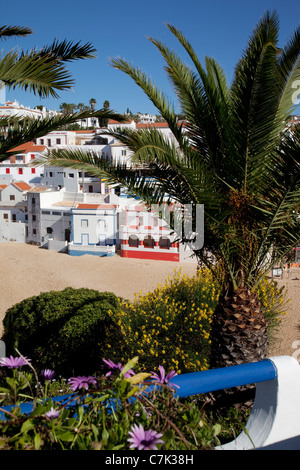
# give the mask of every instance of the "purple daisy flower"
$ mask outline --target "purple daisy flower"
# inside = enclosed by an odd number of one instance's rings
[[[55,372],[53,370],[49,369],[45,369],[41,371],[41,375],[44,380],[49,380],[49,381],[53,379],[55,375]]]
[[[131,432],[129,432],[130,437],[127,441],[131,443],[130,448],[136,448],[139,450],[157,450],[156,444],[165,442],[159,438],[163,435],[153,430],[149,430],[145,431],[145,430],[141,424],[138,426],[134,424],[131,428]]]
[[[91,384],[94,385],[98,384],[97,383],[97,381],[96,377],[90,376],[89,377],[83,376],[80,376],[76,377],[71,377],[69,380],[71,390],[75,391],[84,388],[87,390]]]
[[[0,359],[0,365],[3,366],[13,369],[24,366],[24,365],[28,365],[29,362],[30,364],[30,359],[29,359],[25,357],[15,357],[11,356],[9,357],[4,357]]]
[[[108,376],[109,376],[114,372],[118,370],[121,372],[123,368],[122,364],[120,363],[116,364],[110,360],[103,359],[103,361],[111,370],[105,375]],[[128,378],[136,374],[134,374],[133,370],[129,369],[124,375],[125,378]]]
[[[175,384],[170,382],[170,380],[174,377],[178,375],[174,370],[170,372],[169,372],[166,376],[164,367],[160,365],[159,368],[160,374],[157,374],[152,371],[151,372],[153,375],[150,377],[156,380],[161,384],[166,384],[172,387],[180,388],[179,386]]]
[[[46,411],[46,416],[51,419],[54,419],[58,417],[60,413],[59,410],[55,410],[52,406],[51,408],[47,413]]]

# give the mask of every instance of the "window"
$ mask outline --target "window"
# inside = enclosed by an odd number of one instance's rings
[[[36,173],[36,169],[35,168],[31,168],[31,173],[34,174]]]
[[[10,195],[10,199],[11,201],[15,200],[15,195]]]
[[[44,139],[40,139],[40,145],[43,145],[44,143]]]
[[[126,150],[121,150],[121,154],[122,156],[126,156]]]
[[[47,227],[46,230],[47,234],[52,234],[53,233],[53,229],[51,227]]]
[[[49,173],[49,177],[53,177],[53,172],[51,170]]]
[[[98,228],[100,232],[106,231],[107,230],[107,226],[106,221],[105,219],[99,219],[98,222]]]
[[[61,139],[59,138],[56,139],[56,144],[59,145],[61,144]]]
[[[147,248],[154,248],[154,239],[150,236],[146,236],[144,240],[144,247]]]
[[[47,143],[48,147],[51,147],[51,139],[47,139]]]
[[[167,238],[161,237],[159,240],[159,248],[162,249],[170,249],[171,245],[170,240]]]
[[[3,213],[3,218],[6,220],[8,220],[8,215],[6,212],[4,215]]]
[[[35,158],[35,154],[31,154],[31,160],[34,160]]]
[[[42,213],[44,215],[50,215],[50,211],[47,211],[43,210]]]
[[[23,173],[23,168],[19,168],[18,170],[18,174],[22,175]]]
[[[33,229],[33,234],[36,235],[36,229]]]
[[[16,214],[12,214],[12,222],[16,222]]]
[[[81,227],[85,228],[88,227],[88,220],[86,219],[82,219],[81,222]]]
[[[61,212],[56,211],[52,211],[52,215],[59,216],[61,215]]]
[[[69,178],[74,178],[74,173],[69,173]]]
[[[10,173],[10,169],[8,168],[6,168],[6,174],[9,174]]]
[[[34,197],[32,197],[32,204],[36,204],[34,203],[36,202]]]
[[[134,235],[130,235],[129,238],[129,247],[137,247],[139,246],[139,242],[138,238]]]

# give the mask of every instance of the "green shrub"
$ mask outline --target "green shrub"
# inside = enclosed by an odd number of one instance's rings
[[[51,291],[24,300],[14,306],[7,311],[3,322],[4,332],[2,339],[6,345],[7,353],[14,355],[16,346],[22,355],[31,357],[38,368],[53,368],[58,373],[64,375],[86,373],[94,373],[102,363],[102,357],[106,357],[106,333],[108,328],[118,342],[119,327],[114,323],[114,317],[112,313],[117,311],[119,307],[118,298],[112,293],[93,290],[84,288],[79,289],[67,288],[61,291]]]

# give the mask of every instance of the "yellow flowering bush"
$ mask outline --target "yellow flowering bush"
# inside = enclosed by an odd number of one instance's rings
[[[279,287],[277,282],[273,279],[269,279],[268,277],[264,277],[258,286],[255,290],[257,293],[264,309],[264,313],[268,321],[269,329],[269,333],[276,329],[279,325],[282,315],[287,315],[286,309],[288,302],[287,295],[285,290],[285,286]]]
[[[155,370],[160,365],[164,366],[165,370],[174,370],[178,373],[185,373],[209,369],[210,341],[210,333],[213,314],[216,307],[221,290],[220,278],[207,269],[199,270],[195,276],[191,277],[187,276],[180,270],[175,270],[174,277],[168,277],[164,285],[159,284],[155,290],[144,295],[137,293],[133,302],[127,300],[119,299],[121,308],[111,313],[121,332],[122,342],[117,341],[113,330],[107,336],[108,357],[113,360],[125,363],[132,357],[139,356],[139,369]],[[279,324],[280,316],[284,313],[285,301],[284,288],[279,289],[276,282],[265,277],[260,283],[256,290],[269,323],[269,331]]]
[[[219,286],[213,278],[212,273],[207,269],[199,271],[195,276],[189,277],[182,273],[181,269],[176,271],[172,279],[169,275],[164,286],[159,284],[155,290],[144,295],[136,294],[134,302],[121,301],[121,310],[113,315],[118,315],[118,321],[123,337],[123,343],[121,349],[122,355],[117,358],[117,352],[113,346],[109,352],[110,358],[115,358],[125,362],[129,357],[139,356],[139,366],[143,368],[147,367],[153,370],[162,365],[168,370],[175,370],[180,373],[204,370],[208,368],[208,362],[210,343],[210,326],[219,295]],[[110,343],[113,344],[113,336]]]

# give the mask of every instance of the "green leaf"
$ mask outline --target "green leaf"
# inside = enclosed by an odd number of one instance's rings
[[[129,370],[134,368],[138,361],[138,356],[136,356],[127,363],[123,368],[120,374],[120,375],[125,376],[123,375],[129,371]]]
[[[34,423],[30,420],[29,419],[27,420],[22,424],[20,432],[22,433],[26,433],[35,427]]]
[[[74,437],[74,433],[70,431],[66,431],[66,432],[56,434],[58,439],[65,442],[69,442],[73,441]]]
[[[36,450],[39,450],[41,446],[42,442],[42,438],[41,438],[40,434],[36,433],[34,437],[34,446]]]

